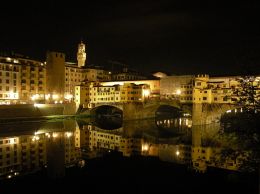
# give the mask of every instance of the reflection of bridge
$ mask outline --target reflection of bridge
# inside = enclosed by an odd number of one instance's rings
[[[90,110],[90,114],[95,114],[96,110],[103,106],[110,106],[119,109],[123,112],[123,119],[126,120],[144,119],[149,118],[154,118],[159,107],[164,106],[169,106],[177,108],[184,112],[192,114],[193,119],[193,125],[198,125],[209,124],[213,122],[219,121],[220,117],[224,113],[228,110],[236,108],[236,106],[231,104],[203,104],[199,103],[187,104],[180,104],[179,101],[173,100],[149,100],[145,102],[118,103],[101,103],[95,104],[95,107]]]

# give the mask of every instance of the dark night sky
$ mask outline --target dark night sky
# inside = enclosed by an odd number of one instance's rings
[[[212,75],[235,74],[254,69],[254,73],[260,73],[260,26],[260,10],[258,1],[223,1],[198,1],[162,0],[154,1],[136,0],[82,1],[32,1],[21,1],[17,3],[10,1],[1,5],[0,51],[14,51],[38,59],[44,60],[47,50],[65,52],[67,61],[76,60],[77,45],[82,38],[87,45],[88,61],[93,64],[106,64],[108,60],[113,60],[128,64],[132,68],[142,71],[161,71],[173,74],[187,74],[208,73]]]

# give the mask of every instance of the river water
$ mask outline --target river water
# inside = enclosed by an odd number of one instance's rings
[[[0,192],[27,192],[34,191],[34,186],[44,192],[55,191],[74,191],[78,192],[90,190],[95,193],[149,193],[153,192],[164,193],[259,193],[259,134],[257,130],[257,121],[242,120],[237,117],[227,119],[208,125],[193,126],[190,116],[174,117],[162,117],[153,119],[122,122],[117,118],[102,118],[102,120],[95,120],[88,118],[84,118],[76,120],[72,118],[60,120],[25,122],[17,122],[1,124],[0,129]]]

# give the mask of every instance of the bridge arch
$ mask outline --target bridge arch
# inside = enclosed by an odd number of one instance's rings
[[[120,106],[113,105],[109,104],[104,104],[96,106],[90,110],[90,115],[92,115],[96,117],[102,117],[100,116],[106,117],[113,116],[111,115],[115,116],[122,117],[123,113],[123,108]]]

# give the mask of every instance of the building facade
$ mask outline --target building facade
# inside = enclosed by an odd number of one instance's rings
[[[35,101],[44,101],[46,92],[46,65],[39,61],[33,60],[20,56],[16,56],[12,57],[0,57],[0,104],[25,103],[29,103]]]
[[[135,85],[137,84],[131,83],[126,83],[123,85],[114,85],[110,86],[110,85],[105,86],[98,82],[87,82],[86,84],[82,85],[76,86],[75,93],[75,102],[78,106],[83,105],[81,106],[91,108],[96,106],[96,104],[109,103],[120,103],[139,102],[143,102],[147,99],[149,98],[151,91],[149,85],[145,84]]]

